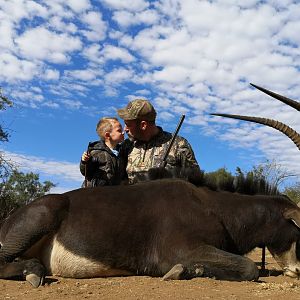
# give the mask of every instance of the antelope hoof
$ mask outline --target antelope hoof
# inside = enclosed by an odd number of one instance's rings
[[[162,279],[165,281],[168,280],[176,280],[180,279],[180,275],[184,272],[184,268],[182,264],[176,264],[171,270],[164,275]]]
[[[44,276],[39,276],[35,274],[30,274],[25,277],[28,282],[35,288],[37,288],[41,285],[42,285],[44,280]]]

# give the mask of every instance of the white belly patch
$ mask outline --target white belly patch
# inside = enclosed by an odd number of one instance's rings
[[[52,249],[50,255],[49,267],[50,274],[63,277],[80,278],[101,277],[118,276],[122,276],[131,275],[131,273],[125,270],[113,269],[99,262],[83,257],[71,252],[67,249],[54,237],[53,242]]]

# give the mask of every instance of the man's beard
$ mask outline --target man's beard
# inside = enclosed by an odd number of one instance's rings
[[[128,132],[127,135],[129,140],[132,141],[141,141],[143,140],[142,136],[143,138],[143,131],[141,129],[137,129],[135,133],[135,136],[134,136]]]
[[[127,136],[129,140],[133,142],[135,139],[133,136],[127,133]]]

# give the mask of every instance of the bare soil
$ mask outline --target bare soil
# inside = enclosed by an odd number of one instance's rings
[[[127,300],[137,299],[141,300],[146,299],[170,299],[174,300],[181,299],[264,299],[289,300],[300,299],[300,281],[282,275],[279,267],[267,251],[266,262],[266,273],[261,276],[259,282],[237,282],[221,281],[205,278],[199,278],[190,280],[172,281],[162,281],[161,278],[154,278],[141,276],[105,278],[83,279],[69,279],[53,277],[47,277],[44,285],[35,289],[27,282],[7,280],[0,280],[0,299],[30,299],[34,300],[87,299],[99,299],[108,300],[118,299]],[[261,258],[261,249],[256,249],[248,256],[252,259],[259,265]]]

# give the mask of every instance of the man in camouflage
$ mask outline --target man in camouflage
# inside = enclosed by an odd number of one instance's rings
[[[123,149],[124,151],[123,155],[128,156],[126,171],[128,175],[129,183],[135,183],[142,178],[147,178],[149,169],[157,168],[161,168],[163,164],[163,159],[172,139],[172,134],[163,130],[163,129],[155,124],[156,112],[153,106],[148,100],[141,99],[137,99],[128,103],[126,107],[118,110],[119,117],[123,119],[125,123],[124,129],[127,134],[129,139],[125,141]],[[173,145],[166,159],[166,169],[171,171],[190,170],[193,172],[201,172],[190,145],[184,137],[177,136]]]

